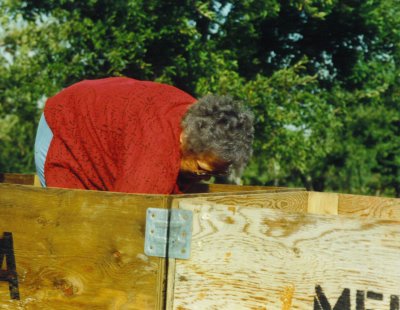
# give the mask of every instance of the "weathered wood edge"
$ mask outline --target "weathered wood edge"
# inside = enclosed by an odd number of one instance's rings
[[[253,189],[247,190],[238,186],[238,191],[231,191],[211,192],[191,193],[187,193],[175,195],[170,195],[177,198],[186,198],[207,197],[226,196],[233,195],[257,194],[270,193],[293,192],[297,192],[301,191],[304,192],[307,190],[304,188],[267,188],[267,187],[263,189]]]
[[[237,195],[255,194],[272,193],[295,192],[301,191],[303,192],[307,191],[303,188],[286,188],[272,189],[240,191],[222,192],[197,193],[187,194],[176,194],[170,195],[156,194],[128,193],[107,191],[103,191],[89,190],[62,188],[50,187],[43,188],[40,186],[40,182],[37,178],[35,186],[19,183],[2,183],[0,180],[0,186],[7,186],[11,188],[14,186],[27,189],[28,190],[47,190],[70,191],[77,191],[91,193],[110,194],[123,195],[127,195],[155,197],[165,196],[177,198],[188,198],[205,197],[209,197]]]
[[[168,270],[168,258],[159,258],[159,266],[160,270],[158,272],[158,284],[157,293],[158,295],[156,305],[156,309],[160,310],[165,309],[166,301],[166,297],[168,290],[168,275],[169,277]],[[165,196],[163,198],[163,208],[167,209],[171,209],[171,204],[172,202],[171,197]]]
[[[224,184],[203,183],[199,183],[194,185],[190,188],[184,193],[186,195],[204,193],[213,194],[222,192],[223,193],[228,193],[242,191],[242,192],[246,191],[292,191],[307,190],[304,188],[292,188],[284,187],[268,186],[246,185]]]
[[[167,280],[168,278],[167,285],[167,292],[166,296],[165,309],[168,310],[173,309],[174,294],[175,288],[175,278],[176,270],[175,272],[176,266],[176,259],[172,258],[168,258],[168,271]]]
[[[165,297],[165,307],[164,309],[168,310],[173,309],[173,302],[175,287],[175,275],[176,259],[174,258],[168,258],[167,265],[168,272],[167,273],[167,283],[166,287],[167,291]],[[178,209],[179,207],[179,203],[182,199],[174,197],[171,197],[170,202],[170,208],[173,209]]]

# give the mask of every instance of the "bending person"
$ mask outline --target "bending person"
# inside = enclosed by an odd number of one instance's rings
[[[199,100],[172,86],[153,82],[136,80],[128,78],[107,78],[96,80],[86,80],[68,87],[47,101],[38,128],[35,146],[35,162],[42,186],[99,190],[135,193],[150,193],[167,194],[180,192],[178,181],[191,182],[208,178],[212,175],[227,174],[231,171],[241,172],[250,159],[254,132],[252,114],[240,104],[229,97],[208,95]]]

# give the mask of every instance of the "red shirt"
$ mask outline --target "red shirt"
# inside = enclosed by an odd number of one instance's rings
[[[77,188],[123,192],[167,194],[179,191],[176,182],[180,167],[181,156],[180,147],[181,120],[188,107],[197,100],[181,90],[168,85],[125,78],[108,78],[97,80],[86,80],[68,87],[47,101],[44,112],[46,120],[54,135],[45,162],[45,177],[47,186],[52,187]]]

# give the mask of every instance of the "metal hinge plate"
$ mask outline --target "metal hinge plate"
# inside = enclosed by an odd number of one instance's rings
[[[190,257],[190,251],[192,231],[192,211],[188,210],[176,209],[167,210],[169,209],[147,208],[145,241],[145,254],[149,256],[166,257],[170,258],[189,259]]]

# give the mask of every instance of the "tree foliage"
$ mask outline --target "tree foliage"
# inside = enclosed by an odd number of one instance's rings
[[[201,96],[209,92],[232,95],[242,100],[256,113],[256,137],[253,159],[243,177],[244,183],[304,186],[310,189],[393,195],[400,196],[400,105],[399,101],[400,5],[396,0],[367,1],[335,0],[224,0],[164,1],[156,0],[55,0],[41,1],[4,0],[0,5],[0,171],[28,172],[34,170],[32,152],[35,130],[44,100],[61,89],[79,80],[123,75],[135,78],[171,83],[195,96]]]

